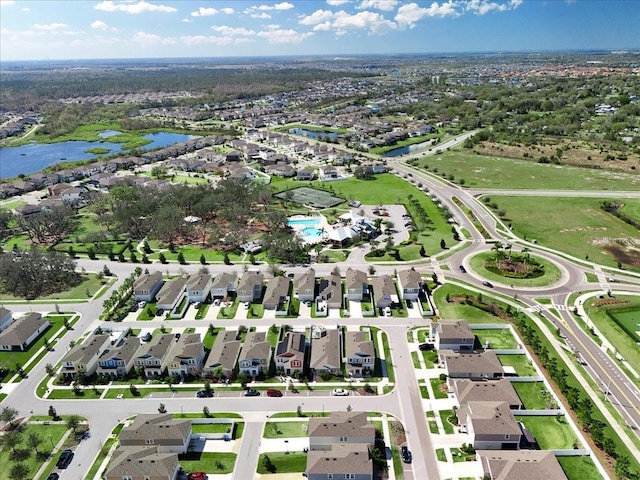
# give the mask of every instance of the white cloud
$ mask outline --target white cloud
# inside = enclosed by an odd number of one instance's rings
[[[261,13],[252,13],[250,14],[251,18],[258,19],[271,19],[272,17],[268,13],[264,12],[259,12]]]
[[[15,0],[0,0],[0,7],[12,6],[13,5],[16,3]]]
[[[361,9],[376,9],[384,11],[392,11],[398,3],[398,0],[361,0],[360,5],[356,8]]]
[[[144,32],[137,32],[132,36],[132,41],[142,46],[168,45],[171,45],[176,43],[175,39],[169,38],[164,38],[160,36],[155,34],[151,34]]]
[[[122,2],[118,2],[110,0],[105,0],[95,5],[93,9],[109,12],[123,12],[131,14],[139,14],[149,12],[163,12],[168,13],[177,12],[176,8],[164,5],[151,4],[143,0],[141,0],[135,3],[130,1]]]
[[[417,3],[413,3],[402,5],[394,18],[400,28],[414,28],[418,21],[426,17],[433,17],[437,16],[444,17],[459,17],[460,13],[456,9],[457,3],[451,0],[450,0],[441,4],[434,2],[427,8],[420,7]]]
[[[276,25],[271,25],[268,29],[257,33],[258,37],[264,38],[271,44],[294,43],[300,43],[305,39],[314,35],[313,31],[304,33],[298,32],[292,29],[282,29]]]
[[[349,14],[343,10],[335,14],[332,26],[338,35],[342,35],[346,34],[348,30],[360,30],[365,29],[374,34],[382,34],[397,28],[396,24],[378,13],[366,11],[363,11],[356,14]]]
[[[351,0],[326,0],[326,3],[330,6],[339,6],[349,2]]]
[[[256,32],[242,27],[218,26],[212,26],[211,29],[226,36],[246,36],[255,35]]]
[[[220,11],[226,14],[231,15],[235,13],[235,11],[233,8],[228,7],[220,9]]]
[[[282,2],[282,3],[275,4],[273,8],[276,10],[288,10],[294,8],[294,5],[290,3],[286,2]]]
[[[193,21],[192,19],[188,18],[183,18],[181,21],[184,23],[192,23]]]
[[[91,23],[91,28],[101,30],[107,30],[110,28],[109,27],[105,22],[98,20],[95,21]]]
[[[252,6],[245,9],[244,14],[250,14],[256,11],[271,11],[276,10],[281,11],[288,10],[294,8],[293,4],[286,2],[283,2],[272,5],[262,5]]]
[[[196,17],[201,17],[212,16],[218,13],[218,10],[214,8],[210,8],[200,7],[197,11],[191,12],[191,16]]]
[[[467,11],[471,11],[478,15],[484,15],[493,11],[503,12],[514,9],[521,5],[523,0],[509,0],[504,3],[485,0],[472,0],[467,3],[466,8]]]
[[[309,15],[301,17],[299,23],[302,25],[316,25],[327,22],[333,18],[333,12],[328,10],[317,10]]]
[[[67,24],[61,23],[52,23],[50,24],[35,24],[34,27],[36,30],[47,31],[55,31],[63,28],[67,28],[68,26]]]

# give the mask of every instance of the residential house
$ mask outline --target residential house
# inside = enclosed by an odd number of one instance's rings
[[[315,288],[316,284],[315,279],[315,269],[310,268],[304,272],[296,273],[293,278],[293,283],[294,295],[302,302],[313,301],[315,298]]]
[[[489,350],[479,353],[445,353],[440,356],[447,371],[447,375],[452,378],[467,378],[475,380],[494,379],[498,379],[504,377],[504,370],[494,351]]]
[[[403,300],[418,300],[423,284],[422,275],[413,268],[398,272],[397,276],[399,289]]]
[[[240,352],[238,364],[240,372],[255,377],[262,373],[266,373],[269,368],[269,364],[271,360],[272,350],[270,342],[266,340],[266,332],[248,332]]]
[[[203,368],[202,377],[217,377],[222,376],[228,379],[232,378],[234,369],[242,343],[237,338],[237,332],[226,330],[222,332],[219,332],[214,343],[212,348],[203,364]]]
[[[264,276],[262,273],[253,271],[246,271],[242,276],[236,288],[237,297],[240,302],[252,302],[260,299],[262,295]]]
[[[174,453],[158,453],[158,447],[152,445],[144,445],[146,446],[124,447],[119,447],[114,451],[104,476],[108,480],[177,480],[179,477],[180,467],[178,455]]]
[[[342,374],[341,363],[340,331],[336,329],[324,329],[313,325],[312,332],[310,363],[310,370],[314,377],[322,373],[333,375],[338,375]]]
[[[223,272],[216,275],[212,282],[210,293],[212,298],[226,298],[231,295],[231,293],[236,291],[236,287],[237,275],[235,272]]]
[[[373,342],[370,338],[369,332],[353,331],[347,331],[344,338],[345,344],[345,349],[347,361],[347,375],[350,377],[361,377],[373,371],[375,364],[375,351]]]
[[[319,176],[320,180],[337,179],[339,176],[338,170],[335,166],[331,165],[327,165],[319,167]]]
[[[264,169],[265,173],[276,176],[281,177],[288,178],[292,177],[296,175],[296,170],[290,165],[283,163],[275,163],[277,164],[265,166]]]
[[[308,480],[346,479],[363,480],[373,480],[373,462],[367,445],[363,443],[356,443],[352,444],[334,444],[329,451],[309,451],[307,454],[307,463],[305,474]]]
[[[437,350],[469,351],[473,349],[475,337],[467,321],[462,320],[456,321],[450,321],[442,320],[436,323],[432,323],[432,333],[435,338],[435,346]]]
[[[91,334],[84,342],[76,344],[66,353],[62,359],[62,364],[61,373],[66,377],[73,377],[77,375],[90,376],[96,371],[100,356],[105,348],[110,344],[111,338],[109,334]]]
[[[11,311],[2,306],[0,306],[0,332],[2,332],[8,328],[11,324],[13,320]]]
[[[169,312],[182,305],[184,309],[186,309],[188,302],[183,302],[186,298],[186,287],[188,279],[184,277],[176,277],[174,279],[167,281],[157,293],[157,303],[156,308]],[[181,312],[175,312],[179,314]]]
[[[186,289],[187,295],[190,303],[201,302],[199,303],[204,303],[209,296],[213,283],[213,279],[209,273],[200,272],[190,276],[187,282]]]
[[[276,369],[281,370],[287,375],[302,374],[304,369],[305,354],[306,348],[306,337],[304,333],[288,331],[283,340],[278,343],[275,357]]]
[[[287,302],[289,294],[290,281],[288,277],[278,276],[270,280],[266,288],[263,303],[264,308],[268,310],[280,310],[281,305]]]
[[[134,297],[136,301],[141,301],[152,302],[158,292],[163,285],[163,281],[161,272],[157,271],[153,273],[141,275],[134,283],[133,290]]]
[[[483,478],[489,480],[537,480],[541,479],[554,480],[564,480],[568,478],[553,452],[548,450],[513,450],[509,451],[501,450],[478,450],[476,454],[481,463],[483,470]]]
[[[371,424],[368,421],[366,412],[351,412],[333,411],[329,418],[325,417],[313,417],[309,419],[309,426],[308,428],[310,451],[327,451],[337,444],[363,444],[373,447],[375,443],[375,427]]]
[[[18,216],[24,218],[40,213],[42,211],[42,207],[39,205],[27,204],[22,205],[18,205],[12,209],[13,213]]]
[[[150,342],[144,345],[137,353],[135,361],[136,367],[142,367],[146,377],[162,377],[169,360],[171,351],[174,341],[174,335],[170,334],[154,335]]]
[[[314,180],[316,175],[315,170],[309,168],[305,168],[297,171],[296,178],[297,180],[302,181],[312,181]]]
[[[124,427],[119,434],[119,442],[121,447],[129,447],[154,446],[158,449],[158,453],[172,453],[179,454],[186,453],[190,440],[192,429],[190,419],[174,419],[171,414],[165,414],[138,414],[132,424]]]
[[[346,272],[345,281],[347,299],[355,301],[362,301],[368,293],[368,277],[366,273],[362,271],[348,268]]]
[[[506,401],[512,411],[524,408],[521,400],[511,382],[506,378],[494,381],[474,381],[467,379],[450,379],[450,388],[454,393],[459,404],[461,405],[470,401]]]
[[[394,281],[390,275],[380,275],[372,278],[371,284],[372,286],[375,304],[379,308],[386,308],[398,303],[398,298]]]
[[[46,330],[52,325],[47,318],[42,318],[41,313],[31,312],[14,320],[5,328],[0,333],[0,351],[24,351]],[[5,312],[3,324],[6,324],[7,315]],[[9,321],[12,317],[8,310],[2,309],[8,312]],[[1,317],[3,312],[0,312]]]
[[[522,432],[518,423],[511,412],[507,403],[502,401],[469,401],[461,406],[457,412],[458,422],[463,432],[471,436],[471,443],[476,450],[484,449],[489,450],[515,450],[519,449]]]
[[[321,279],[319,284],[317,301],[325,302],[328,308],[338,309],[342,308],[342,303],[343,295],[341,278],[339,274],[333,273],[328,276],[328,277]]]
[[[175,340],[175,343],[171,350],[170,356],[171,358],[167,364],[167,375],[184,377],[189,376],[200,376],[205,353],[204,346],[201,341],[200,334],[195,333],[193,334],[183,334]]]
[[[97,374],[108,376],[114,378],[125,376],[129,373],[133,366],[138,352],[142,347],[137,337],[126,337],[118,342],[116,346],[108,346],[99,356],[98,361]]]

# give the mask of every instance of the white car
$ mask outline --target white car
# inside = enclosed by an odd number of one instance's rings
[[[335,396],[349,396],[349,392],[346,390],[342,388],[337,388],[332,391],[332,395]]]
[[[245,310],[249,310],[251,303],[249,302],[245,302],[244,305]]]
[[[213,304],[215,306],[219,306],[221,302],[220,299],[216,299]]]

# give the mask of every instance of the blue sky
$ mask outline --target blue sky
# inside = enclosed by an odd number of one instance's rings
[[[99,58],[185,57],[434,53],[492,51],[535,51],[589,49],[640,49],[640,0],[432,0],[426,1],[398,0],[288,0],[284,1],[168,0],[65,0],[0,0],[0,60],[80,59]]]

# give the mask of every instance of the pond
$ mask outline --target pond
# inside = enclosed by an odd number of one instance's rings
[[[45,144],[33,143],[17,147],[0,147],[0,178],[5,179],[15,177],[21,174],[30,174],[40,171],[46,167],[62,161],[78,161],[98,158],[97,156],[86,151],[95,148],[108,149],[110,151],[104,155],[122,154],[127,156],[128,152],[121,149],[122,144],[99,141],[69,141],[64,142]],[[198,137],[192,135],[164,132],[158,132],[144,135],[142,136],[152,142],[137,150],[141,151],[161,148]],[[114,131],[105,131],[100,134],[103,139],[121,133]]]
[[[336,132],[325,131],[319,130],[310,130],[299,128],[291,128],[288,132],[292,134],[303,136],[314,139],[325,139],[336,140],[338,135]]]
[[[393,157],[405,155],[410,153],[432,146],[432,140],[428,140],[428,141],[416,144],[406,146],[391,150],[387,152],[382,155],[384,157]]]

